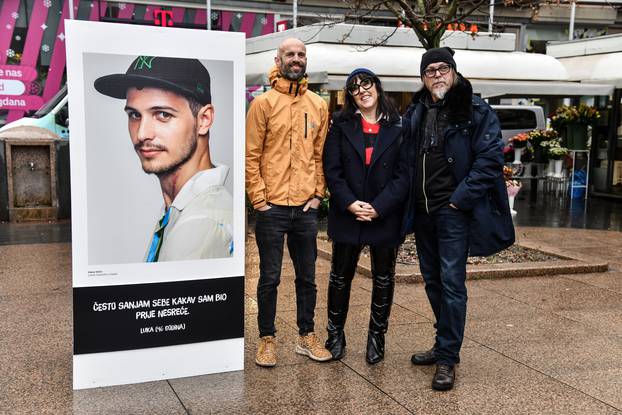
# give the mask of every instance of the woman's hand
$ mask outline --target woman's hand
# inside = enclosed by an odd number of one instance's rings
[[[372,205],[366,202],[357,200],[349,206],[348,205],[348,210],[356,216],[356,220],[361,221],[371,221],[379,216],[375,209],[374,209]]]

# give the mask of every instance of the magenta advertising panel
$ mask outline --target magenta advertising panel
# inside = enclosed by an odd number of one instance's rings
[[[66,73],[65,48],[65,20],[69,18],[69,0],[0,0],[0,85],[0,124],[22,118],[26,112],[37,110],[60,90],[65,82]],[[205,9],[186,7],[169,7],[142,2],[95,0],[73,0],[75,20],[102,21],[146,25],[200,29],[206,27],[208,17]],[[274,15],[267,13],[239,12],[219,10],[213,10],[210,16],[213,30],[223,31],[244,32],[247,38],[273,32]]]
[[[43,104],[43,99],[37,95],[29,95],[30,89],[30,81],[37,79],[37,72],[35,68],[16,65],[0,65],[0,109],[26,111],[39,109]]]

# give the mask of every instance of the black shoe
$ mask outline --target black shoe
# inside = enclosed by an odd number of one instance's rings
[[[435,354],[435,349],[433,348],[429,350],[424,352],[417,352],[411,356],[411,360],[412,364],[417,365],[431,365],[436,363],[438,358]]]
[[[442,364],[437,365],[435,374],[433,378],[432,387],[434,390],[441,391],[447,391],[453,388],[455,381],[455,370],[453,366]]]
[[[367,363],[374,364],[378,363],[384,359],[384,346],[385,342],[384,333],[380,332],[374,332],[370,330],[368,334],[367,348],[366,357]]]
[[[335,332],[329,332],[328,337],[325,343],[325,348],[331,352],[333,360],[339,360],[343,358],[345,354],[346,346],[346,341],[344,332],[342,330]]]

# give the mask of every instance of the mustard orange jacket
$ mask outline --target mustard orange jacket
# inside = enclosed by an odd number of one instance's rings
[[[301,206],[314,196],[323,197],[325,192],[325,182],[322,163],[322,153],[328,125],[328,111],[326,102],[316,94],[308,90],[306,77],[295,83],[282,77],[275,66],[270,73],[271,89],[253,100],[248,111],[246,121],[246,191],[255,210],[269,203],[286,206]]]

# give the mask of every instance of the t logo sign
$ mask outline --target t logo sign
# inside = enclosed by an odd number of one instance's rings
[[[173,22],[172,19],[173,15],[172,11],[168,10],[156,9],[154,11],[155,23],[156,25],[160,25],[164,27],[171,26],[173,26]]]

